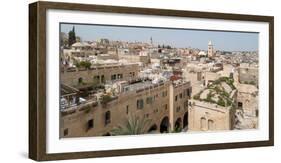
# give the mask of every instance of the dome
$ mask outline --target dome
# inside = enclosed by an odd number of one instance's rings
[[[206,52],[202,51],[201,51],[197,54],[201,56],[206,56],[207,55]]]
[[[77,42],[73,44],[72,43],[72,47],[84,47],[89,46],[91,45],[86,42]]]

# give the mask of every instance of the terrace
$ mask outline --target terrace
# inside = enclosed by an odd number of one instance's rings
[[[141,80],[133,82],[132,82],[127,85],[124,86],[122,90],[123,94],[125,92],[132,91],[136,91],[136,93],[142,92],[142,91],[150,89],[156,88],[160,86],[164,85],[164,81],[160,81],[154,82],[150,80]]]
[[[234,85],[233,84],[234,80],[230,78],[226,77],[222,77],[217,80],[216,80],[207,86],[207,88],[201,91],[193,97],[193,99],[210,103],[216,104],[223,107],[234,106],[234,96],[236,92],[236,89]]]

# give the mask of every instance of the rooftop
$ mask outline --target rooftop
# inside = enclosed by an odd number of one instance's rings
[[[79,92],[79,90],[73,87],[63,84],[61,84],[61,89],[60,87],[61,92],[61,96],[72,94],[75,94]]]
[[[72,47],[88,47],[91,45],[86,42],[77,42],[73,44],[72,43]]]
[[[216,80],[205,88],[205,89],[201,91],[192,98],[199,101],[204,101],[204,102],[216,104],[223,107],[227,107],[233,105],[233,99],[232,99],[236,91],[236,87],[233,84],[234,80],[230,78],[226,77],[222,77],[217,80]]]
[[[150,89],[164,84],[164,81],[159,81],[156,83],[151,80],[147,80],[143,81],[139,80],[141,81],[132,82],[134,83],[129,83],[129,84],[124,86],[123,89],[124,92],[131,91],[137,91],[146,89]]]

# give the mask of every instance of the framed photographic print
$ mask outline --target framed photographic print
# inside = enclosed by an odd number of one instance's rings
[[[29,5],[29,158],[36,160],[51,160],[130,155],[222,149],[247,147],[270,146],[274,145],[274,98],[274,53],[274,17],[265,16],[155,9],[49,2],[37,2]]]

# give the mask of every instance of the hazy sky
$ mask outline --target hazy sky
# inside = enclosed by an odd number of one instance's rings
[[[75,26],[76,35],[81,37],[83,41],[91,41],[96,40],[102,38],[107,38],[110,40],[116,40],[133,42],[136,41],[146,42],[149,43],[152,36],[154,45],[162,44],[169,45],[173,47],[186,47],[198,48],[203,50],[207,50],[207,45],[209,40],[211,40],[216,50],[237,51],[249,51],[258,50],[258,33],[225,32],[221,31],[206,31],[200,30],[178,29],[149,28],[137,27],[110,26],[96,25],[61,24],[61,32],[67,33]]]

